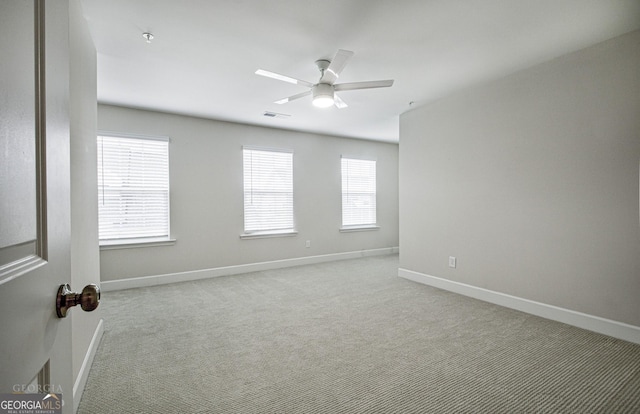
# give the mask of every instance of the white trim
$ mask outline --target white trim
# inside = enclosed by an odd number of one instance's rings
[[[101,291],[105,292],[143,287],[147,287],[180,282],[191,281],[223,276],[235,275],[244,273],[268,270],[333,261],[380,255],[395,254],[399,252],[399,247],[385,248],[321,255],[254,263],[239,265],[206,269],[159,275],[108,281],[101,281]]]
[[[353,156],[342,154],[341,155],[341,159],[345,158],[347,159],[351,159],[368,161],[372,161],[377,162],[377,158],[374,156],[371,157],[367,156]]]
[[[104,240],[100,241],[99,250],[111,250],[133,248],[137,248],[161,246],[173,245],[176,243],[176,239],[166,238],[139,238],[135,239],[122,239]]]
[[[104,323],[103,319],[100,319],[93,336],[75,382],[73,388],[73,412],[76,413],[86,385],[90,370],[92,364],[102,337],[104,332]]]
[[[295,230],[272,230],[270,231],[267,230],[263,231],[256,231],[245,233],[240,234],[240,238],[243,239],[271,238],[276,237],[290,237],[295,236],[299,233]]]
[[[97,136],[116,137],[121,138],[144,139],[158,141],[162,141],[171,142],[171,138],[167,136],[157,135],[147,135],[132,133],[125,133],[113,131],[97,130]]]
[[[405,269],[399,267],[397,276],[419,283],[431,286],[502,306],[588,330],[631,342],[640,344],[640,327],[571,310],[506,294],[421,273]]]
[[[278,152],[294,154],[294,150],[289,148],[268,147],[264,146],[244,145],[242,145],[242,149],[245,150],[261,151],[268,152]]]
[[[358,225],[339,227],[339,231],[343,233],[354,232],[365,231],[378,230],[381,228],[380,227],[374,224],[372,225]]]

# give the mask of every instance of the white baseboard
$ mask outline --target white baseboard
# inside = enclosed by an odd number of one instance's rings
[[[86,384],[92,363],[104,332],[104,326],[103,319],[100,319],[88,348],[77,378],[73,387],[73,412],[76,413]]]
[[[167,274],[108,281],[101,282],[101,290],[104,292],[159,285],[204,279],[222,276],[226,276],[251,272],[268,270],[333,261],[380,255],[393,254],[400,252],[398,247],[385,248],[321,255],[246,264]]]
[[[399,267],[398,276],[410,280],[484,301],[574,326],[635,343],[640,344],[640,327],[550,305],[457,282],[405,269]]]

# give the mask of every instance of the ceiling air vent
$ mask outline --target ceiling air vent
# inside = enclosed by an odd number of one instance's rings
[[[263,116],[273,118],[287,118],[291,116],[292,115],[279,113],[274,112],[266,111],[263,114]]]

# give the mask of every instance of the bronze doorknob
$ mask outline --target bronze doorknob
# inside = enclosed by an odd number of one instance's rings
[[[56,300],[56,312],[58,317],[62,318],[66,317],[68,309],[79,304],[83,310],[89,312],[94,310],[98,307],[100,299],[100,290],[98,286],[94,284],[89,284],[79,293],[73,292],[68,284],[64,284],[59,287]]]

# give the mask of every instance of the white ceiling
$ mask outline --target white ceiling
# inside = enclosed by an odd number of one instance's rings
[[[636,29],[640,28],[640,0],[302,0],[81,0],[97,51],[99,102],[265,126],[393,142],[399,142],[399,115],[413,107],[420,106],[474,84],[485,82]],[[340,93],[348,108],[317,109],[311,105],[311,97],[282,105],[273,104],[275,100],[304,91],[303,87],[255,75],[260,68],[316,83],[319,77],[314,61],[321,58],[331,58],[339,48],[356,52],[340,76],[339,83],[383,79],[396,79],[392,88],[349,91]],[[268,118],[263,115],[265,111],[289,114],[287,118]],[[151,44],[146,43],[141,33],[149,31],[155,36]]]

